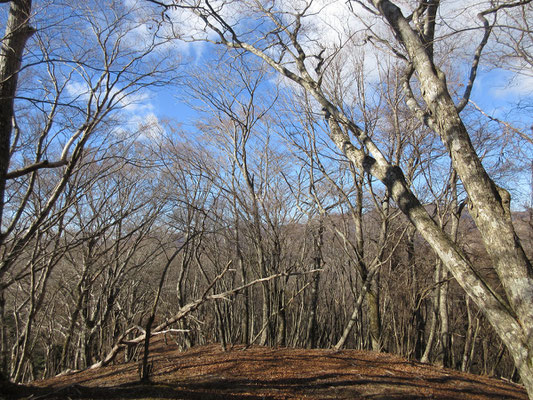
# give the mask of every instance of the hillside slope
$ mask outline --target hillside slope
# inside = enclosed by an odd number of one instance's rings
[[[242,346],[236,346],[225,352],[217,345],[201,346],[182,353],[170,340],[167,344],[159,339],[153,346],[152,354],[153,376],[151,385],[138,385],[138,363],[127,363],[74,373],[35,383],[14,397],[51,399],[72,398],[117,399],[351,399],[363,398],[386,399],[432,398],[439,399],[527,399],[527,394],[521,386],[497,379],[478,376],[409,361],[403,358],[388,354],[350,350],[343,351],[253,347],[244,350]]]

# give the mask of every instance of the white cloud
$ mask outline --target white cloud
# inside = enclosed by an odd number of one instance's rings
[[[157,116],[153,113],[149,113],[142,116],[132,116],[128,124],[134,129],[138,130],[139,138],[151,141],[157,142],[161,140],[165,133],[165,129],[161,124]]]
[[[491,90],[492,95],[505,100],[509,100],[513,99],[518,100],[521,98],[533,96],[533,76],[514,73],[507,71],[503,71],[502,75],[498,81],[496,81]]]
[[[161,136],[164,131],[157,117],[154,112],[155,107],[151,100],[154,94],[145,89],[144,90],[124,95],[117,95],[118,101],[114,107],[121,112],[121,120],[125,121],[122,126],[117,127],[114,132],[116,135],[123,136],[139,131],[140,137],[154,139]],[[72,101],[87,103],[93,95],[93,102],[98,95],[91,92],[88,85],[84,82],[71,81],[66,86],[66,92]],[[112,96],[117,94],[121,89],[114,87],[111,91]]]
[[[90,99],[91,94],[88,85],[85,83],[73,81],[69,81],[65,87],[67,94],[72,98],[70,99],[82,100],[86,101]]]
[[[130,94],[126,97],[120,100],[121,107],[127,112],[134,114],[145,114],[153,111],[155,107],[151,102],[152,94],[147,91],[149,90],[145,90]]]

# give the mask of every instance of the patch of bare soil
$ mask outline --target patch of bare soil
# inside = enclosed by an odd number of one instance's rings
[[[75,373],[37,382],[18,393],[15,397],[30,399],[258,399],[501,399],[527,399],[526,392],[521,386],[501,380],[468,374],[410,361],[400,357],[389,354],[348,350],[341,351],[254,347],[244,350],[242,346],[236,346],[225,352],[217,345],[201,346],[182,353],[174,344],[159,340],[154,344],[151,356],[153,371],[151,384],[139,384],[138,363],[121,364]]]

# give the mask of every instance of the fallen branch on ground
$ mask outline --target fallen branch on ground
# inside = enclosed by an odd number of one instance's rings
[[[160,334],[167,328],[182,319],[189,314],[194,311],[203,304],[208,301],[221,299],[228,300],[228,297],[245,289],[260,283],[283,277],[288,277],[298,275],[304,275],[321,271],[320,268],[303,272],[284,272],[257,279],[235,288],[216,294],[208,295],[207,292],[213,286],[211,285],[201,298],[189,303],[181,308],[174,316],[155,327],[151,333],[151,337]],[[126,341],[125,337],[134,330],[139,330],[139,327],[135,326],[130,328],[124,333],[119,338],[115,344],[105,357],[100,361],[90,366],[89,369],[93,369],[105,366],[112,362],[120,350],[125,347],[136,345],[145,340],[146,336],[145,332],[134,338]]]

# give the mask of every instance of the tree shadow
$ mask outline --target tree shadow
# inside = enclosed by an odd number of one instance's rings
[[[302,399],[463,399],[467,398],[490,399],[526,399],[527,395],[521,387],[472,375],[468,375],[386,355],[374,354],[365,355],[351,352],[336,353],[327,351],[302,353],[301,350],[269,349],[249,350],[233,354],[203,348],[183,354],[166,353],[164,357],[158,356],[153,359],[155,367],[152,376],[152,383],[139,383],[138,363],[117,365],[79,373],[63,379],[43,383],[52,385],[47,387],[19,387],[21,391],[12,393],[5,399],[146,399]]]
[[[461,381],[472,384],[471,380],[454,377],[441,377],[417,379],[406,376],[385,376],[381,374],[366,374],[358,378],[351,374],[326,373],[310,377],[275,379],[265,379],[229,378],[210,376],[173,384],[154,383],[150,384],[141,383],[127,384],[108,387],[90,387],[76,384],[56,389],[50,388],[37,388],[25,387],[26,390],[11,398],[16,399],[29,398],[33,400],[42,399],[54,400],[59,399],[206,399],[285,399],[289,398],[328,399],[422,399],[426,398],[439,399],[451,399],[480,398],[491,399],[512,398],[525,399],[523,391],[508,388],[494,392],[475,386],[437,388],[438,384]]]

